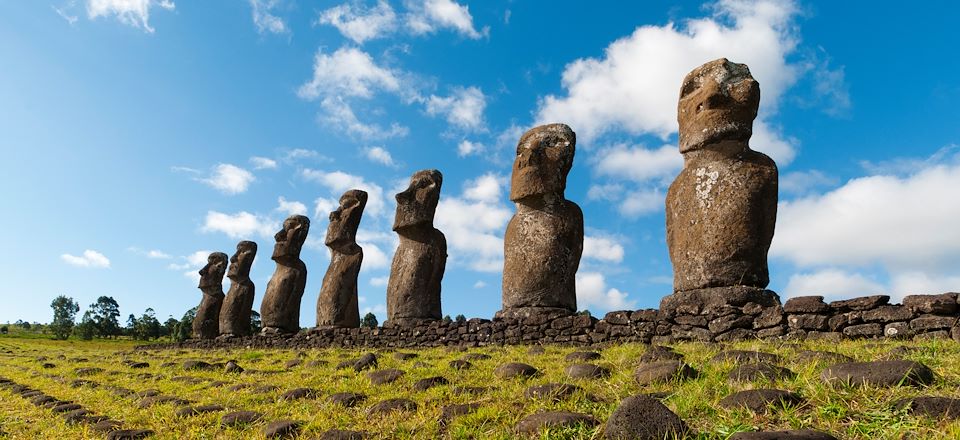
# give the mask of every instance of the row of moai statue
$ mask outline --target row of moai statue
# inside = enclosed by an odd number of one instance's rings
[[[664,302],[702,301],[723,302],[729,287],[744,287],[763,292],[768,283],[767,252],[773,237],[777,204],[777,167],[771,158],[748,147],[761,93],[747,66],[720,59],[705,64],[690,72],[683,81],[678,108],[679,146],[685,166],[670,187],[666,199],[667,244],[674,269],[674,291]],[[510,197],[517,208],[505,231],[502,306],[496,318],[524,318],[535,314],[568,315],[577,311],[575,277],[583,250],[584,222],[580,206],[565,198],[566,179],[574,160],[576,134],[565,124],[549,124],[530,129],[520,139],[513,164]],[[387,320],[384,325],[404,326],[441,318],[441,285],[447,257],[446,239],[433,225],[443,177],[436,169],[415,172],[407,189],[396,195],[397,206],[393,229],[401,239],[392,262],[387,289]],[[332,254],[317,303],[317,327],[359,327],[357,279],[364,255],[355,238],[367,199],[366,192],[354,189],[342,194],[339,208],[331,213],[325,242]],[[220,284],[228,261],[225,253],[211,253],[208,265],[200,271],[203,297],[194,325],[195,338],[249,335],[254,288],[248,274],[256,252],[256,243],[241,241],[226,273],[232,284],[226,297]],[[307,270],[299,255],[311,222],[303,215],[287,217],[276,236],[272,258],[277,264],[261,304],[263,333],[297,333]]]

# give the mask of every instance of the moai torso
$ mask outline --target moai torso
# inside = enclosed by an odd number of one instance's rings
[[[299,257],[300,251],[309,229],[309,220],[306,216],[296,215],[285,220],[283,229],[275,235],[276,242],[272,258],[277,264],[276,269],[267,287],[261,306],[261,316],[264,333],[295,333],[299,331],[300,306],[305,286],[307,274],[306,266]]]
[[[256,254],[257,248],[256,243],[249,241],[242,241],[238,244],[236,253],[230,258],[230,265],[227,276],[231,279],[231,285],[220,312],[219,321],[219,335],[248,336],[251,332],[251,315],[255,293],[255,286],[249,277],[249,272]]]
[[[497,317],[519,317],[542,312],[566,314],[577,311],[575,277],[583,250],[583,213],[576,204],[564,198],[566,176],[572,166],[575,148],[575,133],[564,124],[552,124],[534,128],[523,135],[518,145],[511,184],[511,199],[516,203],[517,212],[509,222],[504,239],[504,263],[502,293],[502,308]]]
[[[349,190],[341,197],[339,208],[329,215],[330,222],[327,233],[325,243],[331,250],[331,261],[324,278],[317,305],[317,326],[342,327],[360,327],[357,281],[363,258],[362,249],[356,243],[356,233],[368,197],[366,192],[359,190]]]
[[[767,253],[774,233],[778,193],[778,170],[772,159],[749,148],[748,143],[759,100],[759,87],[745,66],[722,59],[704,65],[690,73],[684,81],[679,107],[680,147],[684,157],[684,168],[669,189],[666,200],[667,241],[674,270],[674,290],[678,292],[711,287],[737,286],[766,287],[768,283]]]
[[[201,279],[199,285],[202,292],[202,299],[195,318],[192,323],[192,329],[193,337],[199,339],[212,339],[218,337],[219,316],[224,296],[222,288],[222,281],[227,265],[227,255],[218,251],[208,255],[208,264],[200,270]]]
[[[387,325],[404,325],[421,320],[435,320],[441,318],[441,286],[447,255],[445,235],[433,227],[433,219],[439,199],[439,195],[442,184],[442,175],[437,170],[423,170],[414,174],[407,190],[397,194],[397,210],[393,229],[399,234],[400,243],[394,256],[387,288]]]

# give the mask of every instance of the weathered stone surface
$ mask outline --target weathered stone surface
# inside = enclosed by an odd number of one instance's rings
[[[656,399],[645,395],[638,395],[625,398],[607,420],[605,428],[605,438],[612,440],[661,440],[667,438],[683,438],[688,432],[688,427],[681,419],[668,408]]]
[[[482,406],[478,403],[469,403],[465,404],[457,404],[445,405],[441,410],[440,423],[441,427],[447,425],[455,419],[461,416],[474,412]]]
[[[568,377],[576,379],[592,379],[608,377],[611,373],[610,370],[604,367],[592,364],[581,363],[579,364],[574,364],[570,365],[565,368],[565,373]]]
[[[355,360],[351,361],[346,361],[347,365],[353,368],[356,372],[362,371],[366,369],[375,368],[378,366],[378,359],[376,355],[372,353],[366,353],[359,358]]]
[[[544,429],[553,428],[573,427],[581,425],[591,427],[598,424],[597,420],[590,415],[586,414],[564,411],[550,411],[533,414],[525,417],[517,424],[516,431],[523,434],[534,434],[539,432]]]
[[[719,353],[710,359],[712,363],[731,361],[735,363],[761,362],[772,363],[778,363],[782,362],[781,358],[777,355],[763,352],[738,350],[727,350]]]
[[[224,297],[222,286],[222,279],[227,268],[228,262],[227,255],[221,252],[215,252],[208,255],[207,264],[199,271],[200,277],[199,287],[202,293],[202,299],[192,324],[192,334],[194,338],[203,339],[213,339],[219,335],[219,317]]]
[[[792,378],[796,376],[794,372],[786,368],[767,363],[759,362],[740,365],[734,368],[728,375],[728,381],[733,382],[750,382],[762,380],[771,381],[778,381]]]
[[[940,330],[949,329],[957,323],[957,317],[929,315],[924,315],[910,321],[910,329],[917,332],[922,332],[934,330]]]
[[[415,353],[397,352],[393,354],[393,358],[400,361],[405,361],[411,359],[413,359],[419,357],[419,355]]]
[[[368,411],[368,415],[383,415],[398,411],[409,412],[416,411],[418,407],[416,403],[408,399],[402,398],[395,398],[382,401],[372,406]]]
[[[549,384],[531,386],[526,389],[524,393],[524,397],[535,399],[547,399],[557,401],[562,400],[583,389],[575,385],[559,383],[547,383]]]
[[[676,292],[661,299],[660,306],[661,314],[666,317],[675,318],[682,315],[702,315],[711,319],[729,314],[732,308],[740,308],[751,303],[759,305],[761,308],[776,307],[780,310],[779,296],[774,292],[761,288],[746,286],[725,286]]]
[[[176,416],[181,417],[185,417],[198,415],[207,413],[214,412],[224,411],[225,409],[222,405],[211,404],[210,405],[190,406],[181,408],[176,411]]]
[[[820,431],[808,429],[804,430],[770,431],[754,432],[739,432],[730,437],[729,440],[839,440],[835,437],[828,433]]]
[[[397,369],[386,369],[368,373],[367,376],[373,385],[381,385],[391,383],[397,380],[405,374],[404,371]]]
[[[272,258],[276,263],[276,269],[268,284],[261,305],[261,317],[264,334],[279,333],[295,333],[299,331],[300,307],[307,276],[306,264],[300,259],[300,252],[308,234],[310,222],[308,217],[300,215],[292,215],[285,220],[282,228],[275,236],[275,243]]]
[[[713,287],[742,285],[763,288],[768,284],[767,254],[774,232],[777,203],[777,168],[772,159],[749,148],[748,141],[752,133],[752,123],[757,113],[760,91],[747,66],[719,59],[696,68],[683,79],[678,109],[680,151],[684,157],[684,167],[669,189],[666,200],[667,242],[674,268],[674,292]]]
[[[923,396],[901,399],[893,403],[893,409],[907,409],[909,414],[933,418],[954,420],[960,417],[960,399],[944,397]]]
[[[226,275],[231,281],[231,285],[222,305],[219,316],[219,335],[247,336],[251,334],[251,315],[255,294],[255,286],[250,278],[249,273],[257,252],[257,243],[250,241],[240,241],[237,246],[236,251],[230,259],[230,264]]]
[[[434,387],[449,384],[449,381],[445,378],[441,376],[436,376],[432,377],[426,378],[418,380],[414,383],[413,388],[416,391],[424,391]]]
[[[759,413],[765,412],[771,407],[785,407],[798,405],[803,403],[804,399],[799,395],[789,391],[774,389],[753,389],[738,392],[730,395],[722,399],[719,403],[723,408],[733,409],[741,407],[746,408],[754,412]]]
[[[832,364],[851,362],[855,360],[848,356],[834,352],[824,351],[817,351],[805,350],[798,353],[796,357],[798,363],[803,364],[814,362],[820,362]]]
[[[239,411],[226,414],[221,417],[220,422],[221,426],[233,426],[253,423],[259,420],[263,417],[263,414],[253,411]]]
[[[882,322],[905,321],[909,321],[914,315],[912,311],[908,308],[900,305],[884,305],[873,309],[867,310],[862,312],[861,317],[865,322]]]
[[[908,295],[903,298],[902,305],[917,313],[941,315],[954,315],[958,310],[957,293],[946,293],[938,295]]]
[[[513,362],[511,363],[507,363],[499,366],[494,370],[494,374],[501,379],[508,379],[518,377],[532,377],[539,374],[539,370],[534,367],[527,364]]]
[[[869,296],[830,302],[830,307],[838,311],[843,311],[852,310],[859,311],[872,309],[880,306],[885,305],[889,302],[890,297],[886,295],[876,295],[872,296]]]
[[[790,314],[814,314],[827,313],[831,311],[830,306],[823,301],[825,297],[821,296],[802,296],[788,299],[783,306],[784,312]]]
[[[862,362],[853,362],[834,365],[827,368],[820,374],[822,380],[831,382],[835,381],[849,383],[853,385],[862,385],[867,384],[883,386],[909,385],[926,385],[932,383],[935,378],[934,372],[926,366],[918,362],[903,360],[890,360],[886,361]]]
[[[469,369],[473,367],[472,363],[464,359],[455,359],[457,360],[450,361],[449,364],[450,367],[456,370],[465,370]]]
[[[110,431],[106,437],[109,440],[133,440],[146,438],[153,435],[155,431],[142,429],[125,429],[119,430]]]
[[[366,396],[362,394],[347,392],[343,392],[341,393],[336,393],[329,396],[328,400],[332,403],[346,407],[351,408],[366,400]]]
[[[438,320],[442,318],[441,303],[441,281],[443,277],[447,255],[447,248],[445,236],[432,225],[442,186],[442,174],[436,170],[423,170],[414,173],[407,189],[396,195],[397,207],[393,230],[399,235],[400,243],[394,256],[387,288],[387,321],[384,326],[406,326],[424,320]]]
[[[210,371],[216,369],[213,365],[203,361],[195,360],[188,360],[183,362],[182,366],[184,370],[199,370]]]
[[[565,356],[565,360],[569,362],[588,361],[596,360],[602,357],[599,352],[585,351],[576,351],[572,352]]]
[[[280,420],[269,423],[264,429],[263,433],[266,438],[279,438],[296,436],[302,428],[302,423],[298,421],[288,420]]]
[[[802,314],[800,315],[788,315],[787,322],[789,327],[795,329],[813,330],[820,331],[825,331],[829,329],[828,322],[829,317],[825,315],[809,314]]]
[[[863,324],[848,326],[843,329],[843,335],[850,337],[875,337],[883,335],[884,327],[878,323],[872,323],[868,324]]]
[[[642,364],[638,366],[634,373],[634,378],[640,385],[645,385],[657,382],[664,382],[676,380],[682,380],[697,377],[698,372],[684,362],[677,360],[668,360]]]
[[[281,395],[281,399],[291,401],[291,400],[310,399],[316,398],[320,392],[318,390],[310,388],[297,388],[288,391]]]
[[[224,373],[241,373],[245,370],[235,361],[231,360],[225,364],[224,369]]]
[[[512,177],[510,199],[516,203],[517,211],[508,224],[504,239],[504,262],[502,292],[502,310],[495,316],[503,318],[526,316],[541,311],[560,314],[573,314],[576,310],[576,295],[575,278],[583,248],[583,214],[578,205],[564,198],[567,174],[573,165],[576,140],[575,133],[565,124],[551,124],[536,127],[523,134],[517,145]]]
[[[358,431],[334,429],[326,430],[320,435],[319,440],[362,440],[369,437],[364,432]]]
[[[913,335],[913,332],[910,328],[909,323],[905,322],[895,322],[884,325],[884,336],[888,338],[896,339],[900,339],[907,338]]]
[[[646,363],[671,360],[679,360],[683,359],[683,355],[674,351],[672,348],[664,346],[652,345],[640,356],[639,361],[642,363]]]
[[[711,320],[708,324],[708,329],[715,334],[721,334],[729,331],[733,329],[749,329],[753,327],[754,317],[747,315],[728,315]]]
[[[324,244],[331,250],[330,264],[324,277],[317,305],[317,327],[325,326],[354,328],[360,326],[357,280],[363,258],[362,248],[356,244],[356,234],[368,197],[366,192],[355,188],[344,193],[339,200],[339,208],[329,214],[330,221]]]

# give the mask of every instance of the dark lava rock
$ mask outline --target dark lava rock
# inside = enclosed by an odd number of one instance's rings
[[[378,361],[376,355],[372,353],[367,353],[362,356],[353,363],[354,370],[358,372],[367,369],[376,368],[378,365]]]
[[[329,362],[325,360],[310,360],[306,365],[306,367],[311,368],[316,368],[328,366]]]
[[[809,430],[768,431],[764,432],[743,432],[737,433],[730,437],[729,440],[838,440],[837,438],[827,433],[821,431]]]
[[[960,418],[960,399],[944,397],[921,396],[911,398],[901,399],[893,403],[894,409],[902,409],[906,408],[908,412],[913,415],[942,419],[955,419]]]
[[[287,361],[283,366],[287,369],[291,369],[296,367],[302,364],[302,360],[300,359],[294,359]]]
[[[518,377],[532,377],[538,375],[539,371],[534,367],[527,364],[513,362],[515,363],[508,363],[498,366],[494,371],[496,376],[502,379],[508,379]]]
[[[774,364],[783,362],[779,356],[774,354],[754,351],[734,350],[727,351],[723,351],[714,356],[711,361],[716,363],[720,362],[731,361],[735,363],[760,362],[774,363]]]
[[[439,376],[434,377],[426,378],[416,381],[413,386],[413,389],[417,391],[425,391],[429,389],[434,387],[448,384],[449,382],[446,378]]]
[[[532,346],[527,350],[527,354],[530,355],[538,355],[546,353],[544,347],[540,346]]]
[[[411,359],[417,358],[419,355],[415,353],[414,353],[397,352],[393,354],[393,358],[399,361],[405,361]]]
[[[202,370],[206,371],[213,370],[214,366],[206,362],[197,360],[190,360],[183,362],[182,367],[186,370]]]
[[[611,373],[610,370],[604,367],[592,364],[579,363],[581,364],[572,364],[565,368],[565,372],[568,377],[576,379],[591,379],[609,377]]]
[[[151,407],[155,405],[169,403],[179,406],[187,405],[191,402],[174,396],[153,396],[151,397],[147,397],[140,400],[138,407],[142,409]]]
[[[263,433],[267,438],[271,438],[294,437],[301,431],[301,422],[290,420],[280,420],[269,423],[264,429]]]
[[[817,362],[829,363],[831,364],[848,362],[852,362],[855,360],[848,356],[834,352],[824,351],[819,351],[806,350],[799,352],[796,356],[797,363],[802,364]]]
[[[366,398],[366,396],[362,394],[347,392],[337,393],[333,394],[328,398],[331,403],[337,404],[346,407],[353,407],[364,401]]]
[[[493,356],[485,353],[468,353],[460,358],[467,361],[480,361],[489,359]]]
[[[518,424],[516,428],[517,431],[524,434],[534,434],[545,428],[556,428],[571,427],[581,425],[592,427],[598,424],[597,420],[588,414],[577,413],[565,411],[550,411],[530,415],[522,419]]]
[[[226,414],[221,417],[220,422],[221,426],[233,426],[253,423],[259,420],[263,417],[263,414],[253,411],[239,411]]]
[[[458,359],[449,362],[450,367],[457,370],[464,370],[469,369],[473,367],[472,363],[466,360],[462,359]]]
[[[241,373],[245,370],[235,361],[232,360],[227,362],[224,368],[224,372],[227,373]]]
[[[368,411],[368,415],[383,415],[397,411],[416,411],[418,407],[416,403],[408,399],[402,398],[395,398],[382,401],[372,406]]]
[[[466,404],[453,404],[444,406],[441,411],[440,421],[440,425],[444,426],[448,424],[458,417],[472,413],[482,406],[478,403],[470,403]]]
[[[75,374],[78,376],[94,375],[105,371],[101,368],[95,367],[86,367],[84,368],[79,368],[75,370]]]
[[[765,412],[771,406],[777,406],[784,407],[795,406],[803,403],[804,399],[799,395],[789,391],[774,389],[753,389],[738,392],[730,395],[724,398],[719,402],[720,406],[730,409],[734,409],[742,407],[757,413]]]
[[[823,301],[824,297],[822,296],[802,296],[788,299],[783,306],[784,313],[791,314],[813,314],[826,313],[831,311],[831,307]]]
[[[51,410],[52,412],[57,413],[64,413],[82,409],[82,407],[80,404],[72,403],[64,403],[54,406]]]
[[[381,385],[391,383],[397,380],[405,374],[404,371],[397,369],[386,369],[378,371],[371,372],[366,375],[373,385]]]
[[[297,388],[288,391],[282,394],[280,398],[283,400],[295,400],[311,398],[316,398],[319,393],[317,390],[310,388]]]
[[[861,362],[853,362],[837,364],[824,369],[820,378],[825,381],[836,381],[858,385],[868,384],[881,386],[912,385],[917,386],[931,384],[935,378],[934,372],[926,366],[918,362],[903,360],[889,360],[887,361]]]
[[[565,356],[565,360],[568,362],[586,362],[599,359],[602,357],[600,353],[596,352],[588,351],[575,351],[577,352],[572,352]]]
[[[909,295],[904,297],[902,301],[902,305],[918,313],[941,315],[953,315],[957,312],[958,306],[956,293],[946,293],[938,295]]]
[[[640,385],[645,385],[657,382],[664,382],[676,380],[680,380],[697,377],[698,372],[688,365],[681,361],[674,360],[668,361],[661,361],[642,364],[638,366],[634,373],[634,378]]]
[[[145,362],[134,362],[129,364],[129,367],[133,369],[140,369],[147,368],[149,367],[149,363]]]
[[[37,396],[31,399],[31,403],[36,406],[40,406],[52,402],[57,401],[57,399],[51,396],[44,395],[42,396]]]
[[[148,389],[136,393],[136,396],[142,398],[155,396],[160,395],[160,391],[155,389]]]
[[[777,381],[794,378],[797,375],[792,371],[786,368],[775,365],[764,363],[751,363],[737,366],[728,374],[728,381],[733,382],[751,382],[760,380]]]
[[[63,414],[65,421],[69,423],[77,423],[85,419],[89,415],[93,413],[86,409],[77,409]]]
[[[214,412],[224,411],[225,409],[222,405],[211,404],[210,405],[190,406],[181,408],[176,411],[175,415],[179,417],[185,417],[198,415],[207,413]]]
[[[674,360],[683,360],[683,355],[674,351],[672,348],[663,346],[652,345],[640,356],[639,361],[642,363],[647,363]]]
[[[103,420],[96,423],[91,426],[90,429],[95,432],[105,433],[117,430],[122,426],[121,422],[115,420],[111,420]]]
[[[840,311],[855,310],[859,311],[872,309],[880,306],[885,305],[889,302],[890,297],[886,295],[876,295],[872,296],[862,297],[845,300],[830,302],[830,307],[836,310]]]
[[[110,432],[107,436],[107,440],[133,440],[146,438],[153,435],[155,431],[142,429],[126,429],[122,430],[115,430]]]
[[[489,391],[489,387],[475,386],[460,386],[453,389],[454,394],[459,395],[476,395],[483,394]]]
[[[656,399],[642,395],[638,395],[625,398],[608,418],[605,429],[605,438],[613,440],[661,440],[667,438],[683,438],[688,429],[685,423],[672,411]]]
[[[335,429],[331,429],[322,433],[318,439],[321,440],[362,440],[367,438],[365,432]]]
[[[47,369],[51,369],[56,367],[56,365],[52,363],[43,363],[41,366],[42,368]]]
[[[532,386],[526,389],[524,393],[524,397],[535,399],[548,399],[556,401],[562,400],[572,395],[577,392],[583,390],[579,387],[574,385],[559,383],[549,383],[542,385]]]

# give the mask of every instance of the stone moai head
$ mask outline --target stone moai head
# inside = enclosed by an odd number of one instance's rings
[[[393,230],[399,232],[403,229],[423,225],[432,226],[435,213],[438,203],[443,178],[441,173],[437,170],[421,170],[412,175],[408,189],[395,195],[397,206]]]
[[[272,257],[275,260],[294,259],[298,258],[309,231],[310,221],[308,217],[301,215],[292,215],[285,220],[283,224],[283,228],[274,235],[276,241]]]
[[[222,280],[228,264],[228,258],[226,254],[221,252],[213,252],[208,257],[208,262],[199,272],[201,277],[198,288],[213,287],[222,284]]]
[[[368,194],[363,190],[352,189],[344,193],[339,200],[339,208],[329,214],[329,224],[325,240],[325,244],[329,247],[334,248],[338,248],[355,243],[357,230],[366,204],[368,199]]]
[[[516,202],[528,197],[552,194],[562,196],[565,189],[567,175],[572,166],[575,151],[576,135],[570,127],[564,124],[549,124],[536,127],[523,134],[517,146],[516,158],[513,165],[510,199]]]
[[[237,246],[235,254],[230,259],[230,264],[227,273],[227,277],[234,281],[237,281],[249,278],[249,273],[253,263],[257,250],[257,243],[250,241],[240,241]]]
[[[736,141],[742,143],[743,149],[752,134],[752,124],[757,115],[760,98],[760,90],[759,85],[752,76],[747,65],[730,62],[725,57],[704,64],[690,72],[683,80],[678,107],[679,139],[680,152],[685,153],[705,148],[723,141]]]

